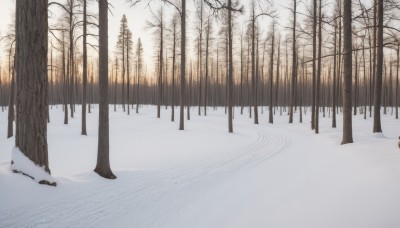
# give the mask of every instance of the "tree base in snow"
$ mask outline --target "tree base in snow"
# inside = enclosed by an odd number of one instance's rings
[[[56,187],[57,185],[57,183],[55,182],[51,182],[47,180],[42,180],[38,181],[39,184],[52,186]],[[11,170],[15,173],[21,174],[30,178],[35,181],[36,181],[35,178],[34,178],[31,176],[23,172],[16,170]],[[12,163],[13,165],[13,160]]]
[[[49,170],[44,167],[39,166],[35,164],[27,157],[16,147],[14,147],[12,153],[11,170],[15,173],[19,173],[30,178],[36,182],[40,184],[52,186],[57,186],[57,184],[54,178],[50,175]]]
[[[105,172],[100,169],[97,169],[97,168],[93,171],[95,172],[100,176],[107,179],[115,179],[117,178],[111,171]]]

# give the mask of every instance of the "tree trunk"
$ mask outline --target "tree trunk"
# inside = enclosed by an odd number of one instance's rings
[[[232,27],[232,10],[230,10],[232,6],[232,0],[228,0],[228,9],[229,7],[228,14],[228,30],[229,50],[229,66],[228,83],[229,81],[228,90],[228,123],[229,133],[233,133],[233,54]]]
[[[296,70],[295,63],[296,65],[296,11],[297,5],[296,0],[294,0],[293,3],[294,3],[293,10],[293,15],[294,19],[293,21],[292,36],[293,40],[292,53],[292,76],[291,80],[290,97],[289,123],[293,123],[293,111],[295,100],[295,90]]]
[[[83,67],[82,78],[83,82],[82,105],[82,125],[81,134],[83,135],[87,135],[86,126],[86,115],[87,95],[87,47],[86,43],[87,33],[87,5],[86,0],[83,0]]]
[[[377,55],[376,78],[375,86],[374,105],[374,114],[373,133],[377,133],[382,132],[381,123],[380,109],[381,109],[382,87],[382,80],[383,58],[383,0],[378,0],[378,29],[377,40],[378,44],[377,51]]]
[[[269,123],[273,124],[273,107],[274,109],[273,102],[273,77],[274,73],[273,72],[273,65],[274,61],[273,60],[274,56],[275,40],[275,22],[273,22],[272,38],[271,47],[270,67],[270,76],[269,74],[270,82],[269,101]]]
[[[342,144],[353,143],[352,130],[352,69],[352,6],[352,2],[353,1],[349,0],[344,2],[343,20],[344,46],[344,66],[343,101],[343,135]]]
[[[109,156],[109,117],[108,94],[108,0],[99,0],[99,93],[99,121],[98,144],[98,150],[97,163],[96,167],[94,171],[104,178],[111,179],[115,179],[116,177],[112,172],[110,167]]]
[[[334,56],[333,70],[333,74],[332,95],[332,128],[336,128],[336,113],[337,105],[336,101],[337,93],[336,95],[337,89],[336,91],[337,72],[337,58],[338,60],[337,53],[337,19],[335,19],[334,22],[334,30],[335,28],[334,37]]]
[[[185,99],[184,101],[185,93],[185,74],[186,54],[186,0],[182,0],[181,25],[181,58],[180,75],[181,81],[180,79],[181,86],[180,84],[181,89],[180,93],[180,117],[179,130],[184,130],[184,113]]]
[[[68,102],[68,80],[67,75],[68,75],[66,71],[69,71],[66,69],[65,58],[65,42],[64,37],[65,39],[64,30],[62,33],[62,58],[63,84],[63,91],[64,113],[64,124],[68,124]]]
[[[251,55],[252,63],[252,98],[254,110],[254,124],[258,124],[258,99],[258,84],[256,72],[255,59],[255,19],[256,21],[255,15],[255,11],[254,6],[253,4],[252,13],[252,51]]]
[[[176,21],[174,21],[173,28],[173,51],[172,56],[173,54],[172,69],[172,94],[171,111],[171,121],[174,122],[175,120],[175,75],[176,57]]]
[[[319,5],[319,20],[318,43],[318,66],[316,84],[316,93],[315,102],[316,106],[315,111],[315,119],[314,123],[315,131],[316,134],[319,134],[319,112],[320,104],[321,76],[321,66],[322,58],[321,60],[322,52],[322,0],[320,0]]]
[[[48,0],[42,0],[30,1],[18,0],[16,2],[16,55],[15,62],[17,89],[17,99],[16,106],[17,110],[16,121],[16,147],[27,157],[38,166],[43,168],[50,174],[48,159],[47,130],[48,93],[47,68],[48,32]],[[47,180],[38,180],[40,184],[46,184],[56,186],[55,182],[51,183]],[[13,171],[18,172],[18,170]]]
[[[398,119],[398,109],[399,103],[398,98],[399,94],[398,96],[399,87],[398,89],[399,85],[399,69],[400,57],[399,59],[400,55],[400,46],[398,46],[397,49],[397,56],[396,73],[396,84],[395,89],[396,87],[395,98],[395,107],[396,119]]]
[[[161,14],[160,21],[161,19],[160,31],[161,29],[160,37],[160,41],[159,60],[159,64],[158,87],[158,91],[157,110],[157,118],[160,118],[161,107],[162,103],[162,95],[163,91],[162,86],[163,86],[162,82],[163,72],[163,15],[161,10]]]
[[[130,67],[129,50],[129,39],[130,41],[129,35],[130,37],[130,33],[131,32],[127,31],[126,49],[127,67],[126,66],[127,75],[127,82],[126,87],[127,91],[126,100],[127,110],[127,114],[130,115],[130,81]]]
[[[317,24],[317,0],[313,0],[313,53],[312,70],[313,68],[312,77],[312,108],[311,123],[311,127],[314,131],[315,125],[316,101],[316,53],[317,48],[316,44]]]
[[[11,76],[12,74],[11,84],[11,88],[9,101],[8,114],[8,123],[7,138],[11,138],[13,135],[13,125],[15,118],[14,106],[15,94],[15,70],[13,65]]]

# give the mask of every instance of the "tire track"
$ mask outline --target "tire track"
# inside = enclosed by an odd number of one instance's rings
[[[193,167],[183,167],[168,171],[156,172],[139,176],[135,175],[131,176],[127,175],[108,185],[100,186],[102,189],[93,189],[84,193],[66,200],[59,200],[46,204],[32,205],[12,211],[0,212],[0,227],[97,227],[113,220],[130,216],[135,227],[158,227],[157,222],[165,221],[177,211],[185,207],[194,198],[199,196],[204,191],[216,184],[222,179],[251,168],[263,162],[288,144],[287,140],[269,128],[257,127],[257,139],[246,149],[241,150],[228,159],[219,157],[204,164],[200,164]],[[180,201],[170,205],[171,197]],[[154,216],[163,216],[160,218],[154,219]]]

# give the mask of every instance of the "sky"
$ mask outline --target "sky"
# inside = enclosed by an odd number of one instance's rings
[[[164,7],[167,23],[171,16],[175,11],[175,9],[167,6],[158,0],[152,0],[153,3],[149,5],[142,3],[134,7],[126,0],[109,0],[109,2],[112,6],[109,15],[109,46],[110,56],[113,56],[119,31],[120,21],[124,13],[127,17],[128,21],[128,26],[133,34],[134,45],[136,46],[137,40],[140,36],[143,46],[145,63],[151,68],[154,64],[154,60],[155,52],[154,48],[155,40],[152,31],[146,29],[146,21],[151,19],[151,10],[155,12],[162,6]],[[0,0],[0,34],[4,34],[12,20],[12,14],[15,9],[15,0]],[[193,41],[194,25],[194,0],[187,0],[188,20],[187,18],[188,46],[188,56],[190,56],[194,49]],[[289,11],[281,6],[291,7],[291,0],[281,0],[279,1],[275,1],[273,7],[279,11],[278,17],[278,24],[285,25],[288,23]],[[242,16],[235,16],[238,26],[247,21],[248,16],[248,8]],[[271,19],[266,18],[259,21],[264,31],[269,29]],[[94,13],[98,13],[98,3],[90,0],[89,11]],[[54,5],[49,9],[54,13],[52,17],[58,16],[60,11]],[[251,0],[241,0],[241,3],[247,8]],[[0,59],[3,58],[4,45],[0,45]],[[58,2],[62,3],[65,1],[55,0]],[[50,18],[50,27],[52,23]]]

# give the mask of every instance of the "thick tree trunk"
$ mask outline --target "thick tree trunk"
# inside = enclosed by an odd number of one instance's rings
[[[44,168],[46,172],[50,173],[48,158],[47,131],[48,88],[47,69],[48,33],[48,0],[16,0],[16,55],[15,62],[17,89],[17,99],[16,106],[17,110],[16,121],[16,147],[27,157],[37,165]],[[46,180],[38,180],[40,184],[57,185]]]
[[[344,70],[343,93],[343,133],[342,144],[353,143],[352,130],[352,1],[348,0],[344,2],[343,22],[344,44]]]
[[[96,167],[94,171],[104,178],[111,179],[115,179],[116,177],[112,172],[110,167],[109,156],[109,117],[108,94],[108,0],[99,0],[99,93],[99,120],[98,151],[97,162]]]

